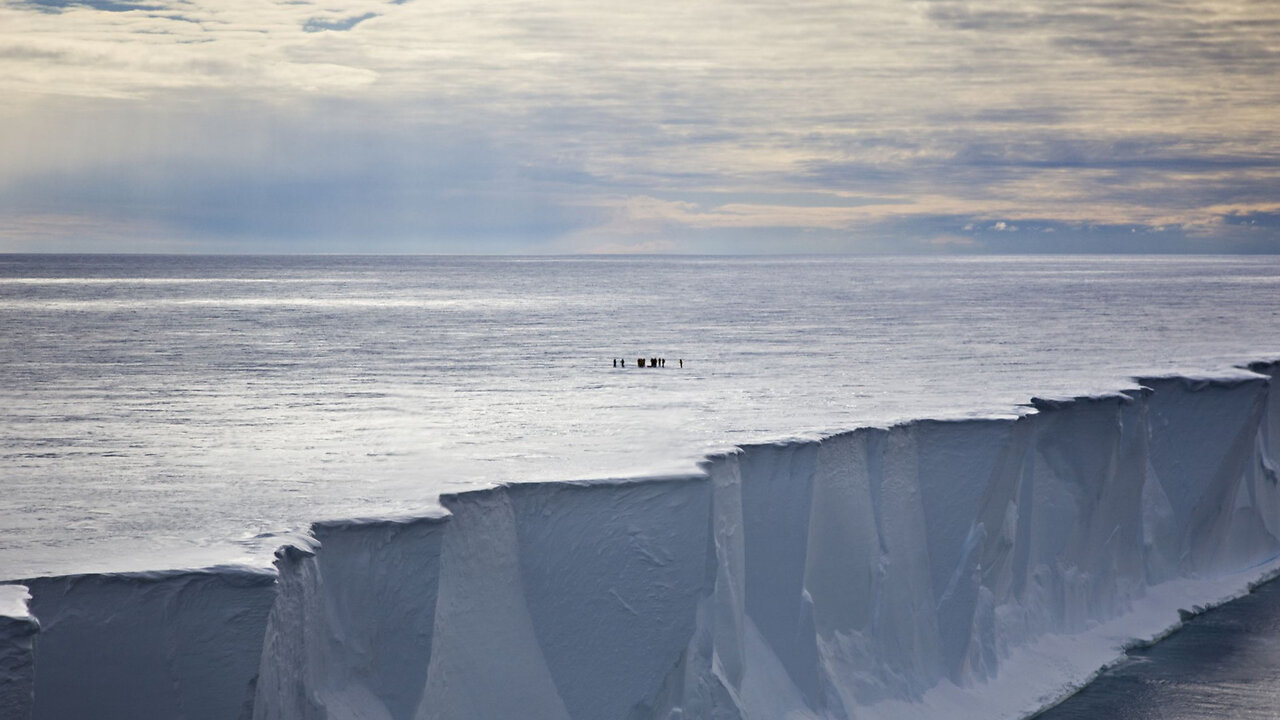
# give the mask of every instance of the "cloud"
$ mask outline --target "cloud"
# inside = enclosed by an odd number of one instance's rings
[[[1280,26],[1280,6],[1191,0],[969,0],[752,3],[658,1],[625,9],[566,0],[405,3],[353,0],[334,6],[284,0],[40,1],[0,4],[0,94],[0,217],[16,229],[46,217],[96,218],[166,232],[210,249],[264,246],[558,251],[674,242],[673,251],[927,251],[1105,244],[1168,246],[1172,238],[1145,228],[1186,228],[1187,248],[1267,248],[1280,229],[1266,217],[1280,191],[1280,140],[1274,132],[1280,62],[1272,37]]]
[[[928,239],[927,243],[936,247],[952,249],[976,249],[980,247],[980,243],[974,238],[955,234],[944,233]]]
[[[0,218],[36,218],[63,215],[102,219],[104,226],[124,227],[133,222],[153,232],[237,251],[288,251],[308,249],[412,252],[425,237],[442,252],[489,252],[529,250],[600,219],[598,210],[571,203],[524,180],[519,169],[526,163],[538,164],[538,147],[493,147],[485,134],[447,126],[406,128],[396,134],[365,125],[363,115],[321,102],[298,118],[280,111],[264,126],[259,105],[226,109],[215,117],[192,111],[168,113],[160,122],[150,110],[141,115],[157,124],[148,132],[139,132],[139,110],[129,102],[103,100],[82,112],[62,112],[46,147],[0,141],[6,176],[0,178]],[[74,236],[83,226],[52,225],[43,237],[51,243],[61,237],[79,247]],[[66,148],[62,164],[47,163],[56,145],[75,139],[81,145]],[[310,112],[325,114],[325,127],[306,124]],[[9,229],[11,236],[29,223]]]
[[[21,4],[29,6],[46,12],[57,12],[71,7],[80,6],[103,12],[127,12],[143,10],[160,10],[163,6],[123,0],[21,0]]]
[[[51,213],[4,213],[0,218],[0,252],[32,253],[39,252],[109,253],[116,252],[167,253],[199,252],[201,246],[189,238],[176,237],[169,229],[153,221],[139,222],[135,219],[115,220],[98,215],[71,215]]]
[[[1280,54],[1266,38],[1280,28],[1280,21],[1254,3],[1180,2],[1169,0],[1110,0],[1070,3],[1042,0],[1014,4],[987,0],[935,0],[929,4],[928,17],[943,26],[986,36],[1016,35],[1044,37],[1065,52],[1095,56],[1117,64],[1129,65],[1219,69],[1234,73],[1266,72],[1280,58]]]
[[[1223,222],[1229,225],[1263,229],[1275,229],[1280,228],[1280,211],[1259,211],[1241,212],[1231,211],[1222,216]]]
[[[676,244],[670,240],[660,239],[649,239],[630,242],[608,242],[590,247],[585,250],[585,254],[661,254],[670,253],[678,249]]]
[[[308,18],[302,28],[304,32],[313,33],[327,31],[348,31],[363,22],[379,15],[373,12],[368,12],[361,15],[338,19],[330,20],[319,18]]]

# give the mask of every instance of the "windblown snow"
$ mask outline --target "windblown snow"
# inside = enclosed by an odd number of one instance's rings
[[[529,718],[572,720],[1020,717],[1053,702],[1083,683],[1131,644],[1175,629],[1181,615],[1239,595],[1280,569],[1280,492],[1274,459],[1280,444],[1280,395],[1267,392],[1280,363],[1258,363],[1220,377],[1140,377],[1138,390],[1093,397],[1033,401],[1034,410],[1017,419],[922,421],[839,434],[820,440],[749,446],[705,460],[701,475],[642,479],[517,484],[444,496],[439,516],[320,523],[306,539],[279,548],[274,571],[239,568],[35,578],[0,590],[0,716],[17,720],[119,719],[394,720]]]

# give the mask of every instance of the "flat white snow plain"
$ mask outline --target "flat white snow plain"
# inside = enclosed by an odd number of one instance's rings
[[[642,259],[133,258],[0,256],[0,393],[6,412],[0,444],[0,592],[0,718],[122,718],[1015,718],[1053,701],[1118,656],[1125,644],[1167,633],[1186,611],[1232,598],[1277,571],[1277,365],[1222,371],[1240,358],[1266,356],[1280,327],[1280,260],[1268,258]],[[666,356],[666,370],[610,367],[611,357]]]
[[[1180,612],[1224,602],[1280,570],[1280,492],[1273,459],[1280,440],[1280,393],[1270,394],[1280,363],[1259,363],[1218,377],[1140,377],[1134,391],[1033,403],[1035,410],[1015,419],[917,421],[806,440],[753,445],[707,458],[699,474],[672,477],[507,485],[445,495],[446,514],[320,524],[276,553],[276,573],[249,568],[47,577],[24,581],[40,633],[11,593],[3,640],[6,718],[71,718],[452,718],[1017,718],[1051,704],[1120,656],[1128,643],[1160,636],[1179,624]]]
[[[1132,388],[1131,374],[1212,373],[1243,360],[1280,353],[1280,257],[588,258],[0,256],[0,579],[244,563],[269,567],[275,547],[316,520],[420,514],[438,508],[437,495],[501,483],[694,473],[702,457],[746,444],[825,437],[846,430],[930,418],[1015,417],[1032,395],[1070,397]],[[636,357],[666,357],[667,368],[640,371]]]

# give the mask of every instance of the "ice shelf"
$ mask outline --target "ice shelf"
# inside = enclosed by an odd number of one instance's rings
[[[1180,610],[1195,611],[1239,595],[1280,569],[1280,495],[1274,458],[1280,443],[1280,393],[1268,393],[1280,365],[1268,361],[1216,377],[1139,377],[1140,389],[1092,397],[1034,400],[1034,411],[1015,419],[928,421],[854,430],[820,440],[748,446],[706,459],[701,474],[675,477],[517,484],[444,496],[439,516],[316,523],[308,538],[279,548],[274,570],[235,568],[34,578],[0,590],[0,716],[17,720],[176,718],[232,720],[545,718],[567,720],[1022,717],[1071,692],[1136,640],[1155,638],[1179,625]]]

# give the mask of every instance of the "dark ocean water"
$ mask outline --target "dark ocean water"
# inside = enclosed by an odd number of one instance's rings
[[[1190,619],[1181,630],[1152,647],[1131,652],[1128,659],[1108,671],[1077,694],[1051,710],[1036,716],[1036,720],[1135,720],[1268,719],[1280,717],[1280,580],[1260,586],[1251,594]]]

